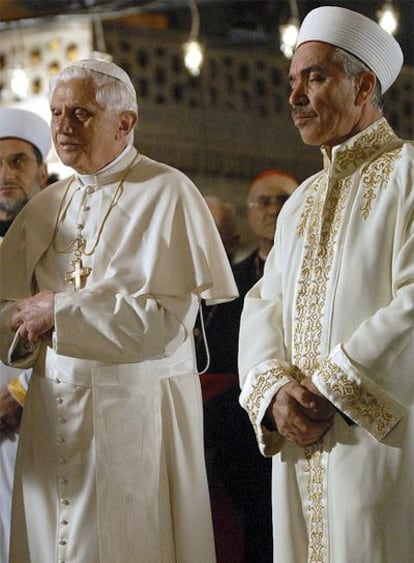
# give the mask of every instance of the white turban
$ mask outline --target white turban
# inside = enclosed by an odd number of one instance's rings
[[[296,47],[308,41],[318,41],[327,43],[340,48],[352,54],[368,66],[376,75],[381,86],[382,93],[386,92],[396,79],[403,64],[403,54],[400,46],[394,38],[374,21],[356,12],[342,7],[324,6],[315,9],[309,12],[304,19],[300,28]]]
[[[32,144],[39,150],[44,160],[45,159],[51,147],[51,135],[50,128],[47,122],[37,114],[31,111],[12,107],[0,107],[0,138],[15,138],[23,140]]]
[[[136,100],[136,91],[132,82],[128,74],[119,66],[112,62],[102,60],[88,59],[83,59],[70,64],[67,68],[75,67],[93,71],[116,79],[121,82],[134,98]]]

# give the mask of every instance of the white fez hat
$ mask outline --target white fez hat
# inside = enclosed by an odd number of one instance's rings
[[[122,83],[132,96],[136,100],[136,91],[130,78],[126,72],[119,66],[112,62],[102,60],[88,59],[83,59],[70,64],[67,68],[71,68],[75,67],[93,71],[116,79]]]
[[[51,134],[49,125],[44,119],[34,112],[18,108],[11,107],[11,108],[2,107],[0,110],[0,138],[17,138],[28,142],[35,146],[40,152],[43,159],[45,159],[51,147]]]
[[[340,48],[352,54],[364,63],[376,74],[381,86],[382,93],[386,92],[396,79],[403,64],[403,54],[399,43],[387,32],[379,26],[376,22],[361,14],[345,8],[332,6],[325,6],[314,9],[307,14],[302,23],[299,31],[296,48],[307,41],[318,41],[327,43]]]

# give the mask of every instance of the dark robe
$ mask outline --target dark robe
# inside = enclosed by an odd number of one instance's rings
[[[207,372],[200,376],[203,391],[205,438],[210,492],[222,484],[241,515],[244,547],[244,556],[239,560],[245,563],[272,563],[271,470],[271,460],[262,456],[259,451],[252,426],[245,411],[241,407],[238,400],[240,391],[238,379],[238,337],[241,313],[245,294],[262,275],[264,262],[255,250],[244,260],[232,266],[240,297],[234,301],[210,307],[203,305],[203,315],[208,346],[210,353],[210,363]],[[199,319],[195,335],[198,367],[201,372],[205,367],[207,359],[205,346]],[[220,506],[213,506],[213,520],[215,520],[215,511],[220,510]],[[218,561],[220,561],[220,545],[217,545]],[[225,540],[231,543],[233,538],[229,537]]]

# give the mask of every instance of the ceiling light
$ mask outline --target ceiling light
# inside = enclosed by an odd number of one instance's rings
[[[287,24],[281,25],[279,29],[280,33],[280,48],[283,54],[288,58],[292,58],[297,40],[299,29],[299,24],[297,19],[292,17]]]
[[[183,44],[184,58],[184,65],[192,76],[199,76],[204,57],[203,49],[198,39],[200,22],[199,11],[195,0],[189,0],[189,5],[191,12],[191,31],[188,40]]]
[[[10,70],[10,89],[14,95],[18,100],[22,100],[28,97],[29,89],[29,79],[25,70],[21,67],[17,67]]]
[[[204,57],[203,52],[201,46],[199,42],[195,40],[190,40],[183,44],[184,54],[184,62],[185,66],[192,76],[199,76],[201,67]]]
[[[386,2],[382,7],[377,13],[379,25],[386,31],[390,34],[394,35],[398,27],[398,15],[391,2]]]

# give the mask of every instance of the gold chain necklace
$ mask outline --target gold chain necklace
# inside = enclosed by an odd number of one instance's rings
[[[92,268],[83,265],[82,256],[89,256],[93,254],[99,243],[106,222],[112,210],[117,204],[123,192],[123,185],[125,180],[136,161],[138,154],[137,154],[125,172],[120,181],[98,229],[95,241],[89,250],[86,250],[86,241],[82,232],[85,226],[81,223],[76,224],[77,233],[75,237],[65,248],[61,249],[57,248],[56,237],[60,226],[64,220],[69,209],[76,194],[80,190],[79,186],[71,195],[66,205],[64,205],[74,178],[70,179],[63,195],[58,211],[52,238],[52,245],[54,250],[59,254],[66,254],[72,252],[74,258],[71,262],[72,270],[67,271],[64,277],[65,281],[72,282],[75,292],[85,287],[87,277],[91,274]]]

